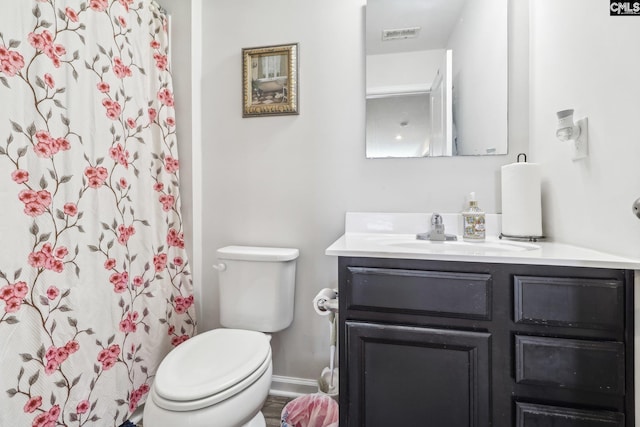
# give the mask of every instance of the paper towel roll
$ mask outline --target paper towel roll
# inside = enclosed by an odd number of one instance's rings
[[[328,288],[322,288],[319,292],[313,299],[313,307],[316,313],[321,316],[328,316],[332,311],[328,309],[324,309],[319,305],[320,301],[332,301],[337,302],[337,290],[332,289]]]
[[[502,234],[508,236],[523,237],[542,236],[541,205],[541,181],[540,164],[520,162],[502,166]]]

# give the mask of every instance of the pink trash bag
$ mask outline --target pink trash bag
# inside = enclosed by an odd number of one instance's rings
[[[281,427],[338,427],[339,419],[339,410],[338,405],[335,400],[328,396],[323,394],[311,394],[298,397],[287,404],[283,409],[281,416]]]

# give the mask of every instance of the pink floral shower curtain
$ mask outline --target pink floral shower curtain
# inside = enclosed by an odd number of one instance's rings
[[[184,243],[180,205],[173,96],[168,55],[167,19],[154,0],[2,0],[0,12],[0,426],[120,426],[146,398],[155,370],[165,353],[195,333],[195,321],[191,281]]]

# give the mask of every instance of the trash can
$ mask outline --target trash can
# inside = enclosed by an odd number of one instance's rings
[[[332,398],[325,394],[318,393],[298,397],[287,404],[283,409],[281,415],[281,427],[338,427],[339,423],[339,411],[337,402]]]

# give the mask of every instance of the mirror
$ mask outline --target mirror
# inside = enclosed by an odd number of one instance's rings
[[[466,155],[507,155],[508,39],[508,0],[367,0],[366,15],[366,158],[430,157]]]

